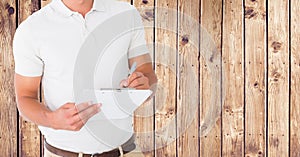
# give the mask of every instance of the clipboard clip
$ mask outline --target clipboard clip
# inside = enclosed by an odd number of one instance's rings
[[[100,90],[109,90],[116,91],[129,90],[136,90],[133,88],[100,88]]]

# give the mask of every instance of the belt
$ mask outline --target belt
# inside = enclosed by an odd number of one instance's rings
[[[135,149],[136,146],[134,142],[135,140],[135,136],[133,135],[128,141],[123,144],[118,148],[113,149],[113,150],[101,153],[89,154],[82,154],[82,157],[119,157],[120,155],[128,153]],[[57,148],[53,146],[52,146],[45,141],[45,148],[49,151],[57,155],[64,157],[77,157],[81,154],[77,153],[68,151]]]

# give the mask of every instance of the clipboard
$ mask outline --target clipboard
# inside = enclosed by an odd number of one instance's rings
[[[152,90],[139,90],[127,88],[104,88],[106,89],[94,90],[84,90],[82,95],[81,98],[82,102],[91,101],[93,101],[93,103],[100,103],[102,104],[101,111],[92,117],[91,117],[89,121],[108,119],[122,119],[127,118],[131,116],[133,116],[135,110],[152,94]]]

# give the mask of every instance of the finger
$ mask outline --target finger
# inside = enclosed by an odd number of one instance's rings
[[[73,116],[77,114],[78,114],[79,111],[78,110],[75,104],[73,107],[68,110],[69,115]]]
[[[128,83],[129,85],[135,80],[144,76],[143,73],[139,72],[135,72],[131,74],[128,79]]]
[[[138,86],[143,85],[140,80],[142,79],[136,79],[130,83],[128,87],[130,88],[134,88]]]
[[[73,116],[71,120],[70,130],[76,131],[80,130],[87,121],[87,120],[100,111],[100,109],[97,110],[101,104],[94,104],[92,105],[85,110]],[[94,106],[97,106],[95,109]]]
[[[72,118],[73,123],[69,126],[69,130],[75,131],[79,131],[82,127],[84,124],[84,122],[79,115],[78,113],[77,115],[73,116],[73,120]]]
[[[77,105],[76,104],[76,109],[79,113],[80,112],[86,109],[91,105],[92,105],[92,102],[90,101],[88,102],[81,103]]]
[[[79,114],[80,118],[84,123],[90,118],[96,114],[100,111],[101,104],[94,104],[84,110],[80,112],[79,112],[78,116]]]
[[[149,85],[148,78],[146,77],[142,77],[137,79],[136,79],[132,82],[130,83],[128,87],[132,88],[136,88],[141,86],[145,86],[145,87],[149,86],[148,83]]]
[[[85,102],[77,105],[73,105],[75,106],[69,110],[72,110],[68,112],[73,116],[84,110],[90,106],[91,104],[91,102]]]
[[[141,80],[142,83],[141,84],[136,86],[135,88],[138,89],[149,89],[150,87],[149,83],[149,79],[147,77],[143,77]]]
[[[120,84],[120,88],[125,87],[129,86],[128,85],[128,81],[129,80],[125,79],[121,81]]]
[[[82,120],[82,119],[79,114],[77,114],[73,116],[71,117],[73,118],[69,119],[69,125],[72,127],[78,126],[80,124],[78,123],[83,123]],[[75,129],[74,127],[73,129]]]
[[[135,89],[150,89],[150,87],[151,86],[147,85],[143,84],[145,85],[140,85],[135,87]]]
[[[60,108],[65,108],[66,109],[73,108],[75,105],[75,103],[69,103],[71,102],[67,103],[61,106]]]
[[[75,103],[67,103],[63,105],[59,108],[65,111],[67,116],[72,116],[78,112],[77,108],[76,107]]]

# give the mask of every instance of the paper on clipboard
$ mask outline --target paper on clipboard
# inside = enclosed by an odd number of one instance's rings
[[[92,101],[95,103],[102,103],[101,111],[90,119],[90,120],[111,119],[121,119],[126,118],[133,115],[133,112],[152,94],[152,90],[145,90],[125,89],[103,89],[99,90],[86,90],[84,91],[81,99],[84,101]]]

